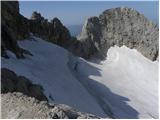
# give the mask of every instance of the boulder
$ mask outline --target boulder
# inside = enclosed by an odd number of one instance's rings
[[[35,98],[42,101],[47,101],[47,97],[45,96],[43,92],[43,88],[39,85],[33,84],[26,78],[22,76],[18,76],[12,71],[8,69],[4,68],[2,68],[1,71],[1,93],[16,92],[20,92],[24,94]]]

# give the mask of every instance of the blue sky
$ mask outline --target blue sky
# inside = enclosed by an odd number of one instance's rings
[[[83,24],[86,19],[92,16],[97,16],[105,10],[111,8],[127,6],[127,7],[131,7],[137,10],[142,13],[149,19],[155,22],[156,23],[158,23],[158,17],[159,5],[158,1],[147,1],[149,2],[143,1],[96,1],[92,2],[82,1],[40,1],[20,1],[20,10],[21,14],[28,18],[30,18],[31,15],[33,11],[36,11],[42,13],[40,14],[49,20],[50,20],[55,17],[57,17],[61,20],[63,24],[68,25],[72,25]]]

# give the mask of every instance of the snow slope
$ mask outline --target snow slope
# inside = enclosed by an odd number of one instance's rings
[[[51,43],[49,43],[45,41],[38,38],[34,38],[37,40],[26,40],[19,42],[19,45],[23,48],[30,51],[33,55],[34,56],[26,56],[26,59],[17,59],[12,53],[8,51],[9,55],[11,58],[10,59],[6,59],[2,58],[2,68],[4,67],[14,71],[17,75],[21,75],[24,76],[33,81],[33,83],[39,84],[43,86],[45,94],[48,98],[49,98],[50,102],[54,101],[58,103],[65,104],[69,105],[83,112],[93,113],[93,114],[104,117],[108,117],[107,116],[103,111],[99,105],[94,99],[86,90],[83,86],[72,74],[69,69],[67,64],[68,60],[68,56],[70,55],[66,50]]]
[[[88,62],[82,59],[77,61],[78,65],[77,70],[77,76],[83,85],[88,86],[88,91],[96,98],[98,97],[100,102],[104,104],[109,107],[112,114],[115,118],[158,118],[158,61],[153,62],[144,57],[136,50],[128,48],[124,46],[120,47],[115,46],[110,48],[107,54],[107,59],[101,62],[97,60],[92,60],[92,62]]]
[[[2,58],[2,66],[13,70],[16,74],[24,76],[31,80],[35,83],[42,85],[45,90],[44,92],[49,99],[51,103],[54,101],[60,103],[66,104],[76,108],[81,111],[91,113],[103,117],[109,116],[113,118],[158,118],[158,62],[153,62],[147,59],[134,49],[130,49],[124,46],[122,47],[113,47],[109,49],[106,60],[100,61],[95,59],[89,62],[81,58],[77,58],[73,56],[68,52],[64,49],[55,45],[42,40],[37,37],[35,41],[31,40],[26,40],[19,42],[20,46],[30,51],[34,56],[26,56],[26,59],[16,59],[14,55],[10,52],[8,52],[12,58],[6,59]]]

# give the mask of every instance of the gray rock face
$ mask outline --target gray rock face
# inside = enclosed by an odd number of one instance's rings
[[[1,34],[1,44],[2,42],[1,46],[2,50],[1,48],[1,55],[6,58],[9,58],[6,52],[7,49],[13,52],[14,54],[15,52],[16,57],[19,58],[24,58],[24,54],[27,54],[32,56],[32,54],[28,51],[24,49],[19,47],[16,40],[15,35],[12,29],[8,27],[4,21],[2,19],[1,26],[1,31],[2,29]]]
[[[53,27],[54,31],[52,34],[54,37],[54,42],[51,38],[50,42],[56,43],[56,44],[65,48],[67,48],[68,45],[71,39],[71,36],[69,30],[63,25],[59,19],[55,17],[55,19],[54,17],[51,21],[52,26],[50,27]]]
[[[5,21],[5,25],[11,29],[13,33],[16,40],[21,39],[23,39],[29,36],[28,25],[27,19],[21,15],[19,13],[19,2],[17,1],[1,1],[1,12],[2,10],[1,18],[4,23]],[[3,32],[3,29],[2,30]]]
[[[17,41],[19,39],[23,39],[30,36],[29,35],[27,19],[23,17],[23,16],[19,14],[19,5],[18,1],[2,1],[1,4],[2,4],[1,7],[2,8],[1,23],[2,27],[1,25],[2,40],[1,38],[2,43],[1,46],[2,50],[1,52],[3,57],[10,58],[7,55],[6,50],[10,50],[11,51],[15,54],[17,58],[24,58],[24,54],[27,53],[31,54],[30,55],[32,54],[23,49],[18,46]]]
[[[15,92],[13,93],[1,94],[2,114],[2,118],[5,119],[11,119],[9,118],[16,119],[37,119],[54,119],[79,119],[77,118],[86,119],[90,119],[99,118],[95,116],[90,114],[84,113],[79,112],[68,106],[64,105],[57,104],[53,104],[51,105],[46,102],[39,101],[33,98],[29,97],[26,96],[21,93],[17,93]]]
[[[47,97],[45,96],[43,92],[43,88],[39,85],[33,84],[26,78],[22,76],[18,76],[12,71],[5,68],[2,68],[1,71],[1,93],[16,92],[20,92],[24,94],[29,96],[34,97],[39,100],[43,101],[47,101]]]
[[[146,18],[146,17],[135,10],[134,9],[123,7],[125,8],[120,8],[110,9],[105,11],[98,17],[92,17],[87,20],[83,27],[82,33],[81,33],[77,39],[86,44],[82,49],[84,49],[86,58],[97,53],[99,53],[102,57],[106,56],[107,51],[111,46],[115,45],[120,46],[125,45],[130,48],[134,48],[138,50],[140,52],[146,57],[152,60],[156,60],[157,59],[159,46],[158,45],[159,31],[158,26],[153,23]]]

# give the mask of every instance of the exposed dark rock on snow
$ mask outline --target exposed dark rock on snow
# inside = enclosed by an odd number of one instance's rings
[[[20,15],[19,12],[19,3],[17,1],[13,1],[7,2],[8,1],[5,1],[1,2],[1,7],[2,11],[1,18],[1,33],[2,37],[1,42],[2,42],[1,46],[1,50],[2,56],[8,58],[6,51],[7,50],[11,50],[17,57],[18,58],[24,58],[24,53],[29,53],[31,55],[30,53],[25,50],[24,50],[18,46],[17,41],[19,39],[23,39],[28,36],[29,36],[27,27],[27,19]]]
[[[70,42],[71,36],[68,30],[61,22],[58,18],[54,18],[50,21],[52,22],[47,22],[49,21],[43,18],[45,17],[42,17],[40,13],[34,12],[33,13],[30,20],[29,21],[29,31],[33,33],[33,35],[37,36],[38,37],[42,38],[48,41],[63,47],[66,48],[67,48],[68,44],[69,40]]]
[[[4,119],[8,118],[21,119],[25,118],[34,119],[55,119],[93,119],[98,118],[98,117],[91,114],[83,113],[80,112],[68,106],[64,105],[57,104],[53,104],[51,105],[46,102],[39,101],[33,98],[22,95],[24,94],[14,92],[14,93],[1,94],[2,110],[2,118]]]
[[[125,45],[130,48],[134,48],[141,52],[144,56],[152,60],[156,60],[158,55],[158,33],[159,31],[158,26],[153,23],[146,18],[146,17],[135,10],[131,8],[123,7],[125,8],[120,8],[110,9],[105,11],[98,17],[92,17],[87,20],[84,25],[83,28],[82,32],[78,38],[85,45],[82,48],[84,52],[83,56],[85,56],[85,58],[88,58],[96,53],[96,52],[103,56],[106,56],[107,51],[111,46],[116,45],[120,46]]]
[[[28,26],[28,22],[26,18],[19,14],[19,5],[18,1],[1,1],[1,12],[2,10],[1,14],[2,12],[1,17],[3,22],[5,22],[5,25],[11,29],[14,35],[16,40],[24,39],[25,38],[29,36]],[[3,32],[3,29],[2,30]]]
[[[18,46],[17,41],[22,39],[29,38],[31,33],[35,36],[42,38],[48,41],[61,46],[68,49],[69,44],[72,43],[72,38],[67,28],[62,24],[58,18],[52,18],[54,19],[50,22],[42,16],[41,15],[40,13],[34,12],[33,13],[31,17],[31,19],[28,19],[23,16],[19,13],[19,3],[15,1],[2,1],[2,25],[2,36],[2,55],[3,57],[7,57],[6,51],[7,49],[13,51],[11,52],[15,53],[18,58],[22,58],[24,57],[23,53]]]
[[[1,35],[1,55],[6,58],[9,58],[6,52],[7,49],[13,52],[14,54],[15,52],[16,57],[19,58],[24,58],[24,54],[33,55],[28,51],[19,47],[16,40],[13,30],[6,25],[4,21],[2,21],[1,24],[1,30],[2,28]]]
[[[33,84],[26,78],[22,76],[18,76],[12,71],[5,68],[2,68],[1,71],[1,93],[16,92],[20,92],[24,94],[29,96],[34,97],[39,100],[40,100],[44,101],[43,100],[47,101],[47,99],[43,92],[43,88],[39,85]]]

